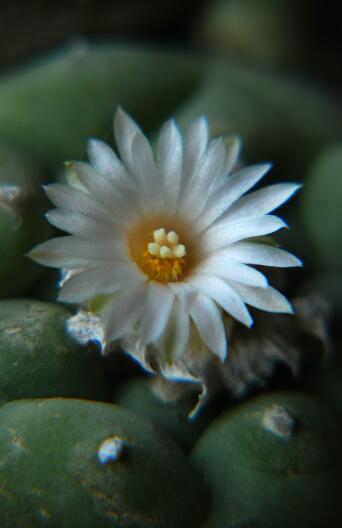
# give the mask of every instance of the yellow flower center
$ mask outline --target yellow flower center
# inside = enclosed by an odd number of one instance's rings
[[[138,262],[140,268],[148,275],[151,280],[155,280],[161,282],[176,282],[180,280],[183,274],[187,260],[186,249],[185,245],[179,243],[179,235],[174,231],[168,231],[164,228],[159,228],[153,232],[153,240],[149,241]]]

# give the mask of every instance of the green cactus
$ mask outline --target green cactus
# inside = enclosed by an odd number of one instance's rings
[[[200,478],[175,443],[146,420],[132,412],[115,405],[67,399],[19,400],[5,405],[0,410],[0,495],[1,499],[0,518],[1,528],[34,528],[48,526],[55,528],[182,528],[197,527],[204,519],[208,509],[208,498],[206,489]]]
[[[37,277],[43,273],[44,269],[30,261],[23,255],[35,244],[49,237],[52,230],[43,217],[43,213],[46,202],[41,186],[44,174],[26,155],[0,140],[0,230],[1,234],[0,241],[0,297],[14,296],[23,294],[32,284]]]
[[[212,418],[211,413],[208,409],[203,410],[200,415],[190,419],[189,414],[195,405],[197,396],[194,398],[192,394],[187,394],[182,398],[171,401],[163,401],[154,390],[154,382],[153,378],[140,377],[125,381],[113,395],[113,401],[120,405],[150,419],[154,423],[163,429],[187,452],[191,449],[195,442]],[[170,382],[170,391],[172,391],[173,382]]]
[[[342,171],[342,144],[340,143],[324,150],[314,162],[309,172],[307,180],[306,191],[303,196],[302,215],[305,226],[308,234],[316,252],[317,260],[320,265],[331,271],[341,272],[342,268],[341,220],[342,181],[341,175]]]
[[[56,396],[73,397],[101,400],[106,398],[107,392],[107,385],[99,353],[89,348],[79,347],[68,335],[65,328],[66,319],[71,315],[63,306],[26,299],[0,300],[0,400],[13,400],[21,398],[50,397]]]
[[[257,527],[278,528],[292,527],[309,528],[325,526],[336,527],[341,526],[342,517],[340,477],[341,473],[340,432],[338,418],[332,410],[310,395],[293,392],[282,392],[263,395],[237,407],[231,412],[226,412],[211,424],[195,446],[191,457],[192,461],[202,473],[210,486],[214,500],[213,512],[206,528],[225,528],[248,525]]]
[[[43,57],[41,61],[37,62],[2,79],[0,83],[0,135],[26,148],[50,167],[70,159],[79,159],[83,157],[85,143],[89,136],[97,136],[111,138],[112,118],[117,105],[122,105],[129,111],[134,110],[135,117],[146,126],[151,129],[171,114],[177,104],[189,95],[199,76],[199,65],[193,60],[169,53],[164,53],[119,45],[104,44],[91,46],[85,42],[59,50],[56,54]]]

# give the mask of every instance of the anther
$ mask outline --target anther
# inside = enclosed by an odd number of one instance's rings
[[[179,237],[175,231],[169,231],[167,235],[167,240],[170,244],[175,245],[178,243],[179,239]]]
[[[160,255],[160,246],[159,244],[155,242],[152,242],[148,244],[148,251],[151,255],[159,257]]]
[[[155,230],[153,233],[154,241],[159,244],[162,244],[166,242],[166,232],[164,228],[162,228]]]
[[[173,253],[171,249],[168,247],[164,245],[160,247],[160,257],[164,259],[165,258],[171,258],[173,257]]]
[[[173,248],[173,253],[174,257],[179,258],[183,258],[186,254],[186,247],[182,244],[180,244]]]

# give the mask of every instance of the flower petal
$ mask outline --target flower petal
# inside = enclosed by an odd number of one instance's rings
[[[227,145],[227,152],[224,169],[224,173],[227,177],[235,167],[238,161],[241,151],[242,145],[242,141],[240,137],[235,135],[231,135],[226,139]]]
[[[99,201],[107,206],[112,211],[118,211],[118,217],[124,209],[124,206],[127,200],[122,194],[117,186],[111,181],[102,176],[99,172],[95,171],[89,164],[82,162],[75,162],[70,164],[70,166],[76,173],[79,179],[83,185],[90,193],[93,196]]]
[[[231,286],[226,283],[223,279],[216,277],[201,275],[194,275],[188,282],[192,285],[215,301],[229,314],[242,323],[249,327],[252,325],[253,321],[244,303],[239,295],[234,290]]]
[[[222,138],[210,142],[207,152],[203,157],[202,161],[199,167],[198,173],[194,174],[192,178],[189,180],[181,198],[179,209],[189,220],[196,218],[203,210],[207,202],[210,189],[217,176],[221,173],[226,154],[226,150]]]
[[[170,282],[169,286],[178,298],[183,305],[186,313],[190,313],[193,303],[199,292],[188,283],[182,283]]]
[[[161,185],[157,178],[156,169],[152,151],[149,143],[145,136],[141,133],[137,133],[133,139],[132,148],[132,160],[134,171],[134,175],[137,187],[138,194],[143,207],[147,213],[151,213],[161,196]]]
[[[114,232],[112,227],[105,224],[80,213],[69,211],[64,211],[60,209],[53,209],[46,213],[46,217],[50,224],[71,234],[90,239],[113,239]]]
[[[246,264],[250,264],[263,265],[277,267],[291,267],[302,266],[302,261],[290,253],[281,249],[271,246],[254,242],[237,242],[230,246],[220,252],[220,255],[229,257],[230,258]]]
[[[259,181],[272,166],[269,164],[261,164],[244,168],[232,174],[222,186],[215,191],[208,201],[206,209],[205,215],[198,219],[198,226],[202,231],[214,222],[239,198]]]
[[[209,137],[209,129],[207,119],[204,117],[200,117],[192,122],[186,132],[184,140],[184,155],[182,175],[181,192],[182,193],[187,185],[188,181],[197,173],[199,165],[207,148]]]
[[[173,119],[165,123],[160,132],[157,151],[157,163],[161,176],[164,196],[162,206],[166,206],[169,213],[173,214],[176,209],[179,197],[181,182],[183,154],[183,146],[181,134]]]
[[[175,296],[171,289],[166,286],[152,281],[148,286],[148,291],[142,316],[140,322],[138,331],[141,337],[142,343],[147,345],[158,339],[163,332],[168,322]]]
[[[133,331],[135,323],[139,320],[144,308],[144,303],[147,291],[146,283],[130,286],[118,292],[114,299],[107,307],[103,315],[103,319],[105,332],[104,338],[107,343],[117,340]]]
[[[197,297],[191,311],[191,316],[197,328],[199,333],[203,340],[212,352],[216,355],[223,361],[225,360],[227,352],[227,346],[225,330],[222,318],[222,314],[215,303],[207,296],[201,293]]]
[[[54,183],[43,187],[48,197],[53,204],[61,209],[73,211],[86,215],[97,220],[108,224],[109,225],[114,225],[114,221],[113,216],[107,208],[89,194],[69,185],[64,184]]]
[[[224,164],[221,172],[218,176],[215,181],[215,187],[217,188],[227,181],[228,176],[236,166],[240,155],[242,144],[241,137],[233,135],[225,138],[226,151],[226,155]]]
[[[239,284],[234,283],[233,287],[243,300],[243,301],[252,306],[259,309],[270,312],[287,313],[293,314],[293,309],[290,303],[279,291],[270,286],[265,289],[249,287]]]
[[[50,267],[58,267],[69,269],[77,269],[85,267],[92,267],[118,261],[127,262],[127,255],[121,242],[117,241],[88,240],[71,236],[61,236],[49,240],[35,246],[27,255],[37,262]]]
[[[158,347],[166,361],[172,363],[176,361],[184,355],[188,345],[190,329],[190,316],[186,313],[184,305],[176,297],[174,302],[166,328],[157,344]]]
[[[114,293],[127,286],[144,282],[146,281],[146,276],[142,274],[134,264],[124,263],[116,264],[105,267],[89,269],[81,272],[74,275],[64,283],[58,297],[60,301],[65,302],[78,303],[86,301],[100,294],[109,295]]]
[[[91,138],[88,142],[87,149],[88,158],[93,168],[102,175],[106,177],[109,181],[124,180],[127,178],[126,172],[121,162],[111,147],[104,142],[95,138]]]
[[[236,281],[243,284],[257,287],[266,288],[268,284],[266,277],[258,271],[244,264],[235,261],[225,256],[219,255],[214,255],[206,260],[199,266],[196,269],[196,274],[216,276],[222,278]]]
[[[262,216],[272,211],[278,207],[291,197],[302,185],[291,183],[280,183],[260,189],[241,198],[236,202],[231,207],[224,216],[224,219],[234,220],[250,216]]]
[[[121,159],[128,170],[132,172],[134,170],[132,156],[132,146],[134,138],[137,133],[141,134],[141,130],[133,119],[125,112],[119,107],[115,114],[114,121],[114,133],[116,142],[119,152]]]
[[[202,243],[206,253],[209,253],[220,249],[233,243],[247,238],[269,234],[287,226],[287,225],[281,218],[271,215],[266,215],[259,217],[251,217],[224,223],[212,227],[205,232],[203,236]]]

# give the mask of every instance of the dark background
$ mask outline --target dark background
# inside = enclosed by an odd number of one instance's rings
[[[175,0],[171,1],[148,0],[73,0],[56,2],[43,0],[17,1],[0,1],[0,69],[4,70],[62,44],[85,37],[91,40],[112,38],[124,41],[142,42],[159,46],[171,46],[186,50],[223,52],[206,33],[209,19],[218,5],[227,4],[227,10],[239,11],[244,31],[250,32],[251,41],[255,35],[257,41],[264,39],[266,47],[272,48],[275,40],[283,40],[283,48],[278,56],[269,61],[259,57],[260,62],[269,67],[279,67],[306,77],[310,77],[330,87],[332,91],[339,93],[342,85],[341,68],[342,35],[338,3],[315,0],[220,0]],[[240,51],[232,47],[227,53],[241,55],[248,60],[248,50]],[[229,27],[226,38],[229,44]]]

